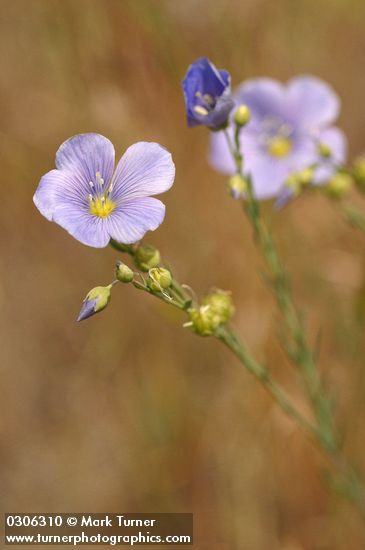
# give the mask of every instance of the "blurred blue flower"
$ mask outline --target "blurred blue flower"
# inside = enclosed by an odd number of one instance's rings
[[[251,174],[255,195],[259,199],[271,198],[282,194],[284,184],[290,175],[301,171],[311,166],[316,167],[313,173],[314,183],[319,185],[329,179],[336,169],[336,165],[343,163],[346,158],[346,138],[341,130],[331,126],[339,114],[340,102],[332,88],[320,79],[312,76],[299,76],[291,80],[285,85],[269,78],[260,78],[246,81],[238,89],[234,96],[236,103],[247,105],[251,112],[251,119],[241,132],[241,152],[244,156],[244,169],[246,174]],[[223,132],[212,134],[211,143],[210,162],[218,170],[228,174],[234,174],[236,169]],[[329,154],[324,157],[321,153],[321,145],[327,145]],[[234,126],[233,121],[227,131],[233,136]]]
[[[34,196],[34,203],[40,211],[48,220],[56,222],[83,244],[95,247],[105,247],[111,238],[121,243],[129,244],[140,240],[148,230],[154,230],[162,223],[165,213],[165,206],[161,201],[150,196],[167,191],[174,182],[175,168],[170,153],[157,143],[140,142],[130,146],[124,154],[114,170],[115,152],[112,143],[100,134],[90,133],[77,135],[69,139],[61,145],[56,154],[56,168],[43,176]]]
[[[204,125],[212,129],[219,129],[226,125],[229,115],[234,106],[234,102],[230,93],[230,76],[228,72],[224,70],[219,70],[206,58],[198,58],[189,68],[183,83],[183,88],[186,107],[188,126]]]

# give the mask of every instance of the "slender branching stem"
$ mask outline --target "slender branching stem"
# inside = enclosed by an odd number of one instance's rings
[[[216,333],[216,337],[228,347],[238,358],[242,364],[264,387],[268,391],[284,413],[288,416],[308,434],[311,439],[317,440],[319,436],[315,427],[297,410],[279,384],[273,381],[268,370],[253,358],[243,343],[239,341],[237,336],[232,329],[226,326],[221,326]]]
[[[238,338],[234,333],[232,329],[225,326],[221,326],[214,335],[222,342],[237,356],[241,363],[264,387],[270,394],[285,414],[288,416],[306,432],[313,439],[319,438],[316,429],[295,407],[279,384],[273,381],[267,369],[254,359],[246,347]],[[173,278],[171,286],[169,289],[170,294],[174,298],[168,298],[162,293],[152,292],[145,282],[134,280],[133,284],[136,289],[144,291],[169,304],[181,310],[187,310],[190,305],[192,300],[184,288],[177,280]],[[114,241],[110,244],[116,249],[128,254],[133,257],[135,253],[135,249],[133,246],[123,245]]]
[[[326,454],[339,475],[341,483],[341,492],[356,505],[361,514],[365,517],[365,492],[361,481],[353,467],[349,464],[342,454],[338,434],[334,423],[332,402],[324,387],[316,364],[315,355],[308,341],[303,321],[294,304],[287,274],[280,260],[275,243],[262,217],[259,203],[255,198],[253,186],[250,176],[245,176],[243,166],[244,160],[240,151],[239,128],[236,127],[233,143],[227,131],[226,138],[231,142],[230,149],[238,174],[247,181],[247,191],[243,205],[248,219],[252,227],[256,245],[261,254],[267,269],[269,284],[284,321],[289,342],[286,350],[289,354],[290,358],[299,370],[312,408],[316,424],[311,433],[315,438],[320,447]],[[243,363],[242,351],[237,343],[233,344],[232,339],[224,341]],[[293,415],[292,417],[303,427]],[[279,404],[278,398],[273,396]]]
[[[293,303],[288,277],[278,255],[275,243],[270,234],[262,217],[259,203],[255,197],[250,176],[246,177],[247,189],[244,205],[244,209],[253,229],[255,243],[263,258],[269,275],[269,283],[280,311],[283,317],[290,340],[291,347],[290,358],[300,368],[313,409],[314,414],[323,438],[329,449],[335,449],[337,445],[336,436],[334,430],[330,402],[325,395],[318,370],[315,361],[313,351],[308,343],[302,320]],[[243,159],[240,152],[239,139],[239,131],[236,127],[234,144],[232,146],[235,152],[233,158],[236,164],[237,171],[243,178]]]
[[[291,357],[298,366],[303,374],[313,410],[315,422],[313,423],[301,414],[281,386],[273,380],[268,370],[253,358],[247,348],[230,327],[222,324],[213,335],[232,351],[242,364],[259,382],[271,396],[284,413],[309,436],[312,442],[322,450],[337,473],[340,481],[337,489],[356,505],[356,506],[365,519],[365,493],[357,473],[342,455],[333,423],[330,402],[325,393],[317,370],[313,353],[308,345],[300,317],[297,313],[292,301],[290,289],[286,274],[281,264],[273,241],[261,217],[258,203],[254,197],[251,183],[249,180],[246,207],[246,212],[254,231],[255,240],[262,253],[271,278],[273,292],[294,346]],[[148,293],[182,311],[188,311],[192,303],[191,297],[174,277],[168,294],[151,290],[145,282],[133,281],[134,287]],[[133,245],[125,245],[112,241],[111,246],[117,250],[129,254],[133,259],[137,248]],[[242,175],[243,161],[239,153],[235,153],[238,172]],[[235,138],[235,150],[239,151],[239,136],[236,131]]]

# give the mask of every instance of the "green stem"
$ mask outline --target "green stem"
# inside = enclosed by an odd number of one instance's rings
[[[233,332],[233,331],[226,326],[221,326],[216,333],[216,337],[221,341],[233,352],[248,371],[255,376],[264,387],[268,391],[284,413],[288,416],[308,434],[313,439],[317,440],[319,435],[315,427],[301,415],[297,409],[292,404],[286,394],[278,384],[272,380],[270,374],[267,369],[257,362],[250,354],[244,345]]]
[[[353,227],[362,231],[365,231],[365,214],[356,205],[349,201],[345,201],[341,203],[342,209],[342,214],[346,222],[347,222]]]
[[[184,311],[186,309],[183,303],[182,303],[178,301],[173,298],[169,298],[165,296],[165,295],[161,293],[153,292],[145,285],[141,283],[138,281],[134,281],[133,284],[138,290],[141,290],[147,292],[147,293],[152,295],[166,303],[171,305],[179,309]]]
[[[308,342],[302,320],[293,303],[289,281],[285,270],[281,262],[274,242],[261,215],[259,204],[255,197],[251,177],[246,177],[247,189],[244,206],[247,217],[253,229],[255,243],[261,253],[269,274],[270,286],[285,323],[291,344],[290,357],[300,370],[313,411],[316,422],[314,434],[321,449],[325,451],[331,462],[341,476],[344,488],[346,486],[345,496],[356,504],[361,513],[365,517],[365,505],[364,488],[359,478],[343,456],[341,452],[338,435],[334,425],[331,400],[327,395],[322,383],[313,352]],[[233,157],[239,175],[244,178],[242,156],[240,152],[239,131],[236,127]],[[240,344],[229,339],[224,341],[243,362],[244,356]]]
[[[278,302],[288,326],[296,337],[295,341],[301,352],[297,359],[307,374],[313,392],[311,401],[316,403],[315,408],[317,425],[313,425],[297,410],[279,384],[272,380],[268,370],[253,358],[231,329],[226,326],[221,326],[214,335],[235,354],[242,364],[262,385],[269,393],[284,413],[303,429],[313,442],[317,442],[332,464],[341,475],[342,490],[350,500],[354,501],[365,518],[365,500],[363,488],[356,473],[341,454],[337,444],[337,439],[332,438],[333,431],[329,429],[327,424],[328,420],[321,409],[322,403],[317,397],[317,391],[320,395],[320,382],[319,377],[309,378],[315,373],[318,377],[312,354],[307,347],[300,321],[291,302],[290,295],[284,271],[281,266],[273,243],[260,217],[258,208],[251,189],[250,194],[252,200],[248,201],[250,215],[254,228],[257,242],[263,246],[264,255],[273,275],[274,286],[277,291]],[[138,281],[133,282],[134,286],[138,289],[148,293],[180,310],[186,311],[191,303],[191,298],[174,278],[170,290],[173,297],[168,298],[162,293],[152,292],[145,284]],[[135,247],[130,245],[123,245],[112,240],[111,245],[118,250],[129,254],[132,258],[135,253]]]
[[[190,296],[186,293],[180,284],[172,277],[172,281],[170,289],[169,288],[170,293],[175,300],[170,302],[167,298],[163,298],[163,293],[155,295],[167,302],[171,303],[180,309],[185,310],[190,306],[192,301]],[[121,252],[128,254],[133,258],[134,258],[136,250],[136,245],[125,245],[116,241],[112,239],[110,242],[110,246],[114,249]],[[148,287],[144,288],[140,283],[135,283],[136,288],[145,290],[151,294],[151,292]]]
[[[306,388],[323,441],[330,451],[337,448],[337,437],[333,425],[331,405],[323,390],[321,381],[312,350],[308,343],[302,321],[297,312],[292,300],[290,287],[287,275],[278,255],[275,244],[261,215],[259,204],[254,195],[252,182],[250,177],[246,177],[247,185],[247,191],[244,204],[244,209],[253,229],[255,242],[261,253],[269,273],[270,286],[284,320],[294,348],[290,354],[291,358],[301,370]],[[239,129],[236,128],[234,145],[235,149],[234,160],[239,174],[243,177],[243,162],[239,142]]]
[[[294,346],[290,357],[298,365],[302,372],[308,394],[313,407],[314,414],[324,439],[329,448],[335,449],[336,445],[336,436],[334,432],[330,403],[325,395],[313,353],[308,343],[302,321],[297,312],[291,297],[291,291],[287,275],[281,263],[274,243],[261,216],[259,205],[254,196],[250,180],[248,184],[247,200],[245,207],[246,214],[253,227],[255,242],[261,252],[270,275],[271,287],[278,306],[284,320]]]
[[[226,128],[223,132],[225,136],[229,150],[233,158],[235,158],[235,149],[230,137],[230,136],[227,129]]]
[[[296,409],[280,386],[271,379],[269,372],[252,357],[248,351],[231,330],[222,326],[217,331],[216,336],[228,347],[234,352],[249,372],[255,376],[271,395],[282,410],[287,415],[295,421],[310,437],[314,438],[318,437],[316,430]],[[182,310],[187,310],[187,304],[191,304],[191,299],[177,280],[173,279],[170,289],[170,292],[175,299],[170,300],[161,293],[152,292],[146,285],[138,281],[134,281],[134,286],[138,289],[153,295],[157,298]],[[122,245],[112,240],[111,244],[115,249],[130,254],[133,258],[135,251],[134,247],[127,245]]]
[[[365,492],[361,480],[356,471],[346,460],[338,448],[329,448],[319,428],[312,424],[305,418],[301,414],[294,406],[286,394],[276,382],[272,380],[268,371],[252,357],[244,345],[230,328],[223,326],[218,329],[215,336],[234,353],[241,363],[261,384],[268,392],[286,415],[308,435],[312,442],[318,445],[331,466],[337,473],[339,477],[339,482],[332,484],[334,488],[355,505],[362,518],[365,519]]]

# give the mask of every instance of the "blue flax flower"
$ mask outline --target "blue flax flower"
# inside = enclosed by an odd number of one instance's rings
[[[188,126],[204,125],[212,129],[219,129],[226,125],[230,112],[235,105],[230,93],[230,76],[228,72],[224,70],[219,70],[206,58],[200,58],[190,65],[183,83],[183,87],[186,107]]]
[[[297,173],[309,167],[315,167],[313,174],[313,184],[321,184],[328,180],[336,170],[336,165],[343,163],[346,157],[346,139],[341,130],[332,126],[338,115],[340,107],[339,99],[335,93],[324,81],[312,76],[299,76],[291,80],[285,85],[269,78],[260,78],[246,81],[238,89],[234,97],[237,104],[246,104],[251,112],[251,119],[241,132],[241,151],[244,156],[245,173],[252,175],[254,191],[257,198],[263,199],[281,196],[284,184],[290,175]],[[212,135],[211,141],[210,162],[217,170],[232,175],[235,171],[235,166],[229,151],[223,131]],[[234,129],[232,123],[228,130],[232,138]],[[324,145],[328,155],[323,155]]]
[[[95,247],[105,247],[111,239],[127,244],[133,243],[141,239],[148,230],[154,230],[162,223],[165,213],[165,206],[161,201],[150,196],[167,191],[174,184],[175,168],[170,153],[157,143],[139,142],[129,147],[121,158],[114,172],[115,152],[112,143],[100,134],[91,133],[77,135],[69,139],[61,145],[56,154],[56,168],[43,176],[34,196],[34,203],[40,211],[48,220],[56,222],[83,244]]]

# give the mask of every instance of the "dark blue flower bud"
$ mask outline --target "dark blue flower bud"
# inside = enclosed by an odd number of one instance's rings
[[[231,96],[230,85],[230,76],[228,72],[224,70],[219,70],[206,58],[200,58],[190,65],[183,83],[183,87],[186,107],[188,126],[204,125],[214,130],[223,129],[227,125],[229,115],[234,106],[234,102]]]

